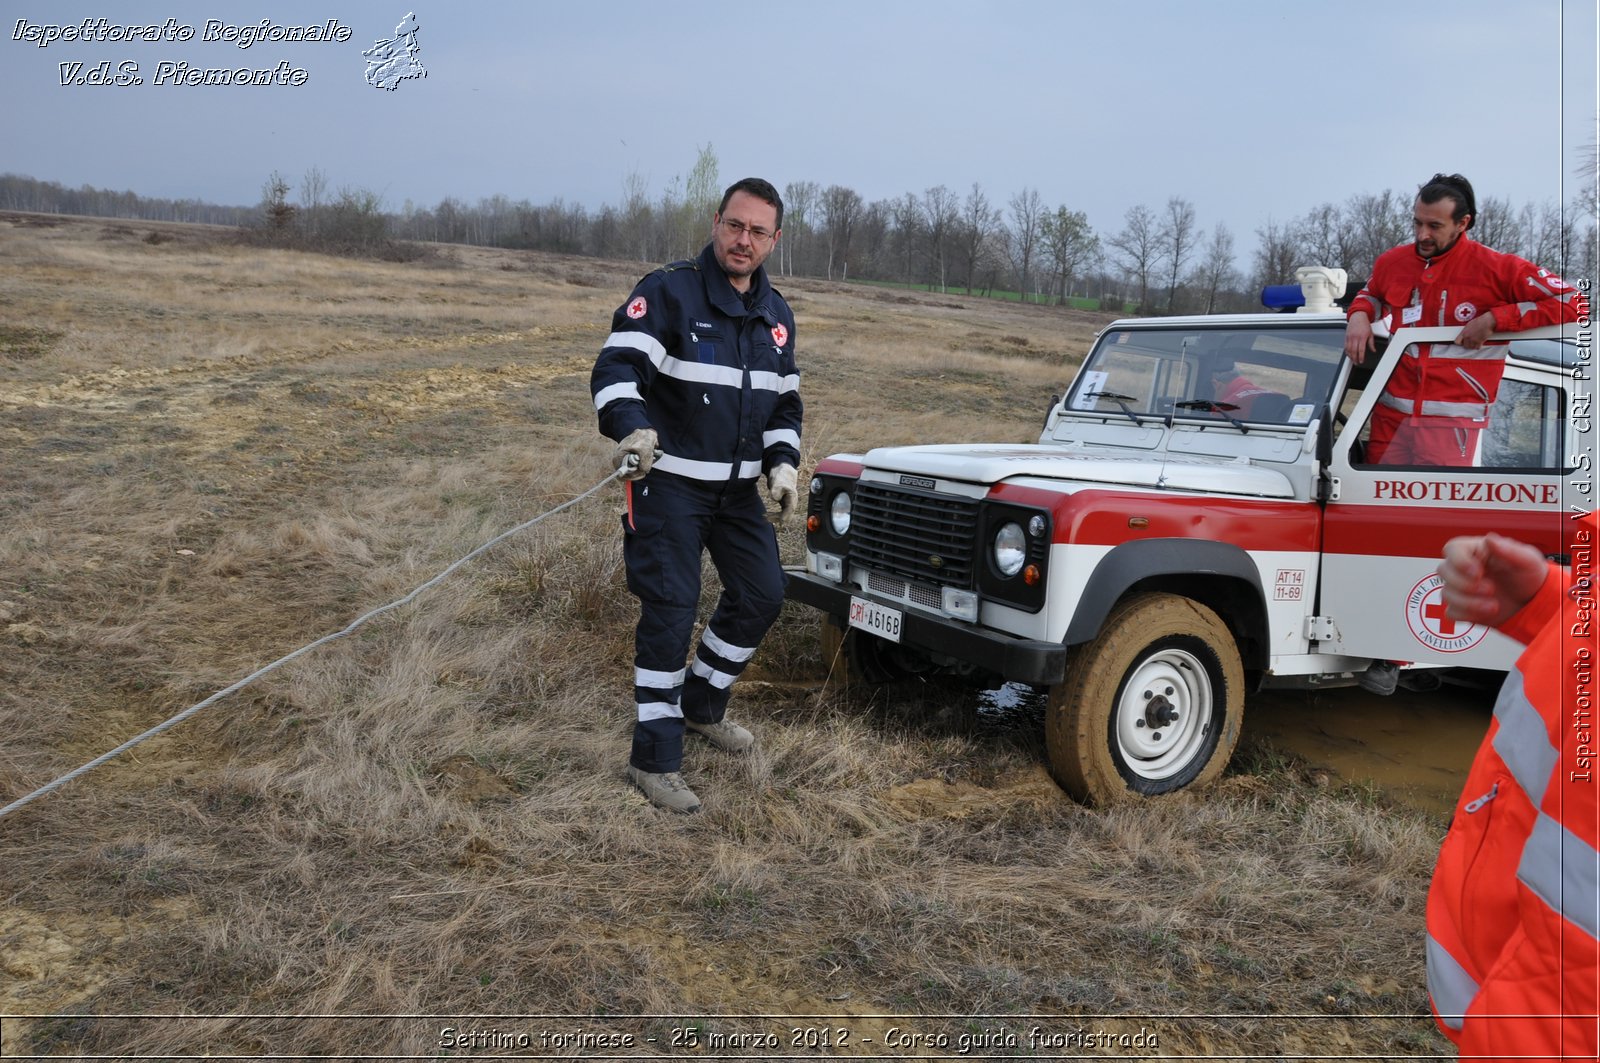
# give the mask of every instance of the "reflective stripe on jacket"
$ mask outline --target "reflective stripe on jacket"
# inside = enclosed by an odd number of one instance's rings
[[[1461,1054],[1531,1058],[1596,1058],[1600,985],[1600,778],[1595,761],[1593,672],[1600,649],[1594,625],[1594,590],[1581,573],[1593,571],[1597,535],[1594,513],[1566,532],[1575,578],[1569,591],[1566,570],[1553,566],[1537,596],[1501,629],[1528,646],[1501,690],[1490,729],[1474,761],[1434,873],[1427,904],[1427,976],[1430,999],[1441,1028],[1460,1046]]]
[[[612,328],[591,373],[591,392],[602,432],[618,442],[638,427],[654,428],[662,452],[655,469],[706,482],[754,479],[777,464],[798,465],[803,411],[794,352],[795,326],[791,310],[760,268],[752,278],[750,304],[733,289],[708,244],[696,260],[673,263],[644,276],[613,317]]]

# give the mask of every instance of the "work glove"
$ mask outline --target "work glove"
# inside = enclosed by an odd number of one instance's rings
[[[773,467],[767,474],[767,490],[769,497],[779,505],[779,523],[786,523],[794,511],[798,502],[797,473],[793,465],[781,464]]]
[[[620,479],[627,481],[642,479],[649,471],[662,452],[657,447],[657,434],[654,429],[646,427],[634,430],[619,443],[613,455],[613,466],[623,471]],[[631,458],[637,458],[636,463],[629,467]]]

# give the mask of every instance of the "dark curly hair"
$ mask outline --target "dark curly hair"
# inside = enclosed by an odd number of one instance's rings
[[[1445,198],[1451,198],[1456,205],[1451,216],[1457,222],[1468,217],[1467,229],[1471,228],[1476,216],[1475,196],[1470,182],[1462,175],[1437,173],[1422,186],[1417,195],[1419,202],[1431,205]]]

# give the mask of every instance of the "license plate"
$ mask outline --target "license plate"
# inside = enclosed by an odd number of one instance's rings
[[[901,611],[883,606],[859,597],[851,597],[848,622],[851,626],[894,642],[900,642],[903,616]]]

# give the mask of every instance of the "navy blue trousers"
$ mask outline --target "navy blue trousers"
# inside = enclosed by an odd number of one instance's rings
[[[629,506],[623,518],[627,586],[641,603],[635,643],[635,695],[637,719],[629,762],[647,772],[674,772],[681,769],[686,718],[709,724],[723,719],[731,688],[780,612],[786,578],[781,570],[775,533],[754,482],[710,484],[657,471],[627,485]],[[686,668],[701,589],[702,556],[709,552],[724,588],[692,660]]]

